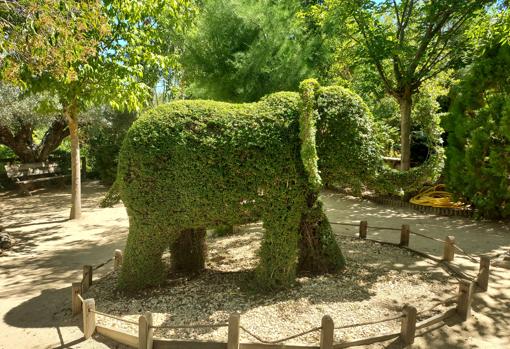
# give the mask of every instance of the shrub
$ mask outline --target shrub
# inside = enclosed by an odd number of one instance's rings
[[[444,165],[444,149],[440,146],[436,146],[433,153],[429,156],[425,162],[418,167],[414,167],[407,171],[402,171],[390,168],[384,167],[381,168],[375,181],[369,185],[373,188],[380,194],[389,194],[401,196],[415,192],[426,184],[432,184],[436,182],[441,175]]]
[[[136,113],[114,111],[107,108],[99,108],[91,112],[93,121],[86,128],[88,151],[88,158],[93,174],[97,175],[103,183],[111,185],[114,183],[117,172],[118,156],[122,142],[128,129],[136,117]]]
[[[510,87],[509,83],[510,75],[510,46],[498,44],[486,51],[482,58],[471,66],[454,92],[452,108],[445,127],[449,131],[447,153],[447,182],[448,188],[454,191],[462,198],[472,203],[481,215],[489,218],[510,217]]]
[[[335,86],[321,89],[317,101],[319,117],[317,136],[318,164],[322,177],[326,183],[332,183],[336,185],[348,187],[358,190],[365,184],[372,181],[378,169],[382,163],[371,114],[368,108],[359,96],[342,87]]]
[[[314,170],[313,136],[317,125],[317,155],[329,159],[318,162],[327,169],[326,174],[333,173],[336,165],[365,169],[365,176],[369,176],[372,152],[363,149],[371,147],[368,137],[357,135],[352,143],[344,138],[360,133],[370,132],[370,118],[361,100],[346,90],[338,87],[317,89],[317,83],[309,81],[301,85],[304,102],[297,93],[283,92],[272,94],[255,103],[245,104],[232,104],[210,101],[178,101],[149,110],[135,122],[128,132],[120,154],[118,179],[121,195],[130,217],[130,230],[127,242],[125,260],[119,285],[127,290],[158,284],[164,279],[165,273],[161,259],[162,252],[168,247],[175,253],[172,262],[184,266],[183,260],[203,260],[203,242],[199,239],[179,239],[182,232],[202,237],[204,228],[242,223],[246,205],[255,212],[260,212],[265,228],[265,235],[259,253],[261,262],[255,273],[258,284],[267,289],[283,288],[293,282],[297,270],[316,273],[333,272],[344,266],[344,260],[318,198],[318,172]],[[338,161],[321,137],[326,137],[342,160]],[[194,246],[183,249],[177,240],[186,240]],[[355,171],[342,169],[353,175]],[[309,107],[317,104],[319,109]]]

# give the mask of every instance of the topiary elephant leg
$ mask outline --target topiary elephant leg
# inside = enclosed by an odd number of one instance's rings
[[[170,247],[171,253],[171,267],[173,271],[191,274],[200,272],[205,269],[206,249],[206,241],[205,243],[206,232],[206,228],[200,228],[196,229],[184,229]]]
[[[282,200],[281,202],[273,204],[269,211],[263,214],[263,218],[265,231],[264,237],[259,251],[260,263],[256,271],[256,281],[259,288],[268,290],[282,288],[288,286],[294,282],[296,274],[296,264],[298,256],[299,226],[301,211],[297,205],[293,207],[289,207],[286,200]]]
[[[318,201],[316,194],[309,194],[308,199],[307,208],[302,216],[299,230],[300,232],[298,271],[304,273],[320,274],[336,272],[345,266],[345,260],[332,231],[331,226],[323,210],[322,203]]]
[[[165,248],[168,244],[168,233],[155,231],[154,225],[144,221],[141,222],[135,219],[130,219],[130,229],[125,250],[125,254],[119,280],[119,288],[127,290],[134,290],[149,286],[153,286],[161,284],[166,279],[166,269],[162,261],[162,254]]]

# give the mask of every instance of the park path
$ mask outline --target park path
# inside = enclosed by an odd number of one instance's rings
[[[13,250],[0,258],[0,349],[23,348],[39,349],[54,348],[115,348],[111,344],[98,342],[93,340],[83,341],[78,318],[71,319],[69,307],[70,283],[80,279],[81,266],[85,264],[97,264],[109,258],[116,248],[123,248],[127,234],[128,224],[124,207],[120,205],[113,208],[101,209],[97,205],[106,189],[95,182],[86,182],[83,186],[84,217],[78,221],[67,221],[70,198],[69,194],[60,190],[42,191],[30,197],[20,197],[11,192],[0,192],[0,224],[19,241]],[[504,252],[510,248],[510,228],[506,222],[481,222],[459,217],[450,218],[427,215],[403,208],[390,208],[332,192],[323,192],[323,198],[330,221],[357,223],[361,220],[368,220],[369,225],[377,226],[398,227],[402,224],[409,224],[413,230],[442,239],[447,235],[454,235],[459,245],[472,254]],[[467,323],[446,325],[417,338],[415,348],[510,348],[510,291],[509,270],[494,267],[491,277],[490,289],[487,293],[477,294],[473,307],[473,317]],[[411,236],[411,247],[434,254],[441,255],[442,246],[436,242]],[[369,236],[388,241],[398,241],[398,232],[369,230]],[[334,225],[336,234],[352,236],[357,235],[357,228]],[[455,260],[470,269],[476,270],[477,266],[462,257]],[[108,271],[108,266],[98,271],[103,272]]]
[[[115,249],[123,248],[128,229],[127,217],[123,206],[102,209],[97,206],[106,189],[96,182],[85,182],[83,186],[83,217],[77,221],[69,221],[70,194],[61,190],[42,191],[29,197],[19,196],[12,192],[0,192],[0,225],[7,227],[6,231],[17,239],[17,243],[7,256],[0,256],[0,349],[87,348],[108,348],[105,344],[91,340],[83,341],[78,319],[72,319],[69,309],[70,283],[81,280],[82,264],[97,264],[111,257]],[[106,267],[98,270],[99,276],[107,270]]]

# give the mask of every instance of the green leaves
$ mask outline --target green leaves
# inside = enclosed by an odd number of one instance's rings
[[[152,271],[164,247],[172,243],[184,229],[240,224],[246,221],[246,217],[261,217],[266,231],[260,251],[261,263],[255,272],[259,285],[268,290],[287,286],[293,282],[296,273],[301,227],[308,232],[307,238],[318,239],[311,242],[313,261],[323,265],[322,270],[335,271],[345,263],[316,195],[320,185],[319,169],[327,180],[358,185],[372,177],[378,162],[377,148],[371,136],[372,128],[369,111],[360,98],[348,90],[338,87],[320,88],[315,80],[308,80],[302,83],[302,100],[297,93],[281,92],[268,95],[257,103],[237,104],[200,100],[177,101],[146,111],[132,126],[127,134],[120,154],[118,178],[122,199],[126,206],[130,217],[130,230],[120,285],[126,288],[138,288],[159,282],[147,271]]]
[[[484,55],[471,66],[455,90],[452,109],[445,126],[449,132],[447,152],[447,185],[460,196],[474,205],[480,215],[489,218],[510,217],[510,156],[510,91],[508,82],[510,77],[510,46],[499,44],[496,38],[493,44],[487,47]]]
[[[300,84],[300,88],[302,104],[299,122],[300,127],[301,153],[301,158],[308,176],[308,181],[311,186],[313,191],[319,192],[322,184],[317,162],[318,158],[316,146],[316,127],[318,116],[318,112],[316,106],[316,93],[318,90],[320,85],[315,79],[309,79],[304,81]]]
[[[300,81],[312,74],[311,63],[316,53],[308,34],[297,16],[300,6],[294,1],[274,1],[264,0],[260,1],[238,0],[212,0],[205,3],[197,19],[195,28],[185,38],[181,62],[188,92],[192,97],[239,102],[247,102],[256,101],[266,94],[281,90],[297,90]]]
[[[151,100],[153,86],[168,69],[175,68],[177,60],[173,42],[190,22],[195,12],[192,0],[170,0],[124,1],[114,0],[98,1],[43,0],[36,2],[21,0],[8,6],[2,2],[0,6],[0,12],[6,12],[8,20],[0,23],[0,27],[6,34],[1,37],[2,57],[0,63],[2,78],[35,90],[50,90],[56,93],[64,104],[76,99],[82,109],[94,104],[109,103],[114,107],[139,110]]]

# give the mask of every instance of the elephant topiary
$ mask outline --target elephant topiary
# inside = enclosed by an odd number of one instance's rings
[[[341,87],[320,87],[313,79],[301,83],[301,93],[283,92],[272,94],[255,103],[235,104],[201,100],[172,102],[147,111],[130,128],[124,141],[119,158],[118,183],[122,199],[127,208],[130,225],[123,266],[119,281],[120,288],[131,290],[159,284],[165,279],[166,273],[162,260],[163,250],[170,248],[172,269],[192,274],[205,267],[205,228],[243,223],[248,212],[259,212],[266,231],[259,251],[260,263],[255,272],[255,280],[265,289],[274,289],[287,286],[293,282],[297,271],[313,273],[332,273],[342,268],[345,262],[318,197],[321,186],[320,169],[324,179],[356,185],[374,174],[379,156],[372,135],[372,121],[367,107],[358,96]]]

